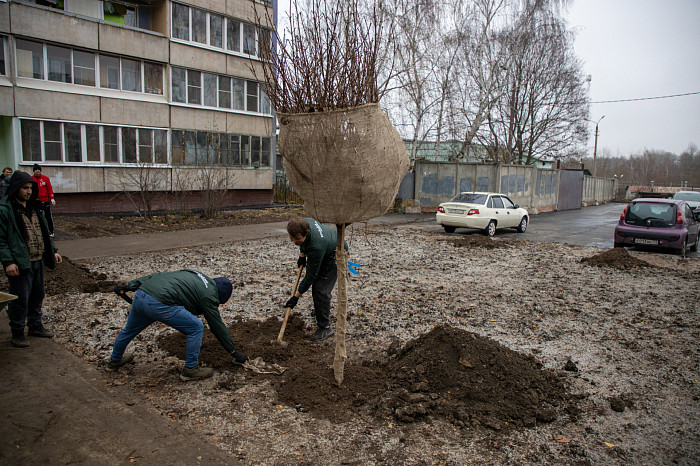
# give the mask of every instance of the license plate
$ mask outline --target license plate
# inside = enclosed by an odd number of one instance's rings
[[[462,209],[448,209],[448,213],[459,214],[463,214],[464,212],[464,210]]]
[[[636,243],[634,244],[654,245],[658,245],[658,240],[649,239],[641,238],[635,238],[634,242]]]

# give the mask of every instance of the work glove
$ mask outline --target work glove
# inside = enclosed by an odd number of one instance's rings
[[[298,260],[297,261],[297,267],[302,267],[306,265],[306,256],[299,256]]]
[[[291,297],[285,304],[285,308],[288,308],[293,309],[296,305],[298,301],[298,298],[295,296]]]
[[[133,302],[131,297],[126,294],[126,291],[128,291],[128,287],[126,286],[115,286],[113,290],[116,294],[122,298],[130,304]]]
[[[248,357],[244,354],[238,351],[234,350],[231,354],[236,364],[243,364],[248,361]]]
[[[56,203],[55,199],[51,199],[51,203],[53,207],[54,205],[55,207]]]

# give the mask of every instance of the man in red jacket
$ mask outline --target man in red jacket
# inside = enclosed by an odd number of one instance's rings
[[[41,203],[42,209],[49,228],[50,236],[54,237],[54,225],[51,210],[51,206],[56,204],[52,187],[49,177],[41,174],[41,166],[38,164],[34,164],[33,169],[33,177],[38,185],[38,199]]]

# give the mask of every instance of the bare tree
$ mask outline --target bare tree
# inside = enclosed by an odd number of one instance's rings
[[[168,187],[167,170],[156,168],[151,162],[138,162],[134,168],[126,167],[115,174],[115,181],[121,192],[132,204],[141,217],[151,218],[153,211],[153,203],[156,193],[164,191]]]

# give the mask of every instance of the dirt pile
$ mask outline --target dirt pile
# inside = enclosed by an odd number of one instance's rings
[[[117,283],[116,281],[108,280],[105,274],[90,272],[86,266],[79,265],[64,257],[62,263],[57,265],[55,270],[45,269],[45,290],[46,296],[53,296],[68,293],[80,293],[111,292]],[[9,291],[9,286],[6,276],[2,275],[0,286],[0,291]]]
[[[470,235],[466,235],[454,240],[455,247],[466,247],[470,248],[479,247],[487,249],[493,249],[503,247],[506,245],[501,242],[498,242],[487,236],[478,233]]]
[[[653,267],[652,265],[645,261],[636,258],[630,255],[625,248],[620,247],[611,249],[590,257],[582,258],[581,263],[599,267],[609,267],[622,270],[644,267]]]
[[[555,373],[543,370],[535,359],[510,350],[490,339],[445,325],[437,327],[427,334],[409,342],[396,353],[373,361],[351,362],[347,364],[345,382],[341,387],[336,385],[331,367],[333,354],[331,338],[320,346],[309,341],[310,329],[306,329],[301,315],[293,315],[285,333],[286,349],[271,343],[280,328],[279,320],[236,322],[229,329],[238,348],[253,357],[261,356],[267,363],[276,363],[288,368],[282,376],[267,376],[276,390],[279,403],[338,422],[347,420],[354,414],[382,419],[388,416],[405,423],[419,422],[431,417],[441,417],[461,427],[482,425],[495,430],[534,426],[538,423],[555,421],[562,407],[575,411],[567,391]],[[231,367],[231,357],[226,354],[210,332],[206,332],[199,361],[223,371]],[[182,360],[185,356],[185,337],[178,332],[159,337],[158,346]],[[219,385],[223,388],[235,389],[238,381],[235,375]]]

